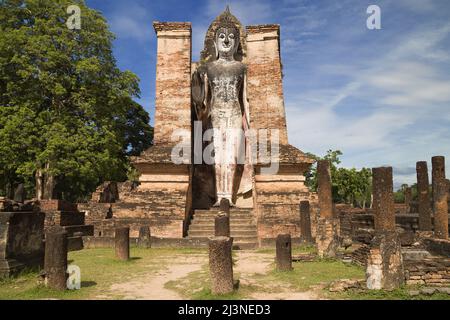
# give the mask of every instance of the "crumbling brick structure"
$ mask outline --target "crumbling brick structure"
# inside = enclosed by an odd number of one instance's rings
[[[0,210],[0,277],[7,277],[16,274],[26,267],[43,267],[44,247],[43,243],[44,235],[44,224],[45,214],[38,210],[30,211],[19,211],[5,212]],[[8,206],[3,207],[3,199],[0,204],[0,208],[6,209]]]
[[[391,167],[373,168],[373,201],[375,224],[375,235],[371,242],[366,271],[366,280],[368,289],[384,289],[391,290],[397,288],[404,283],[404,274],[403,259],[401,249],[401,244],[396,231],[393,192],[393,180]]]
[[[150,225],[153,237],[166,238],[181,238],[189,236],[189,228],[197,210],[210,210],[214,200],[210,194],[214,192],[213,175],[209,166],[192,164],[190,154],[181,163],[175,164],[172,160],[173,147],[182,140],[192,154],[193,121],[195,116],[191,100],[191,74],[197,64],[191,60],[192,39],[191,24],[187,22],[154,22],[157,40],[156,96],[154,145],[132,160],[140,174],[139,185],[124,197],[119,189],[119,200],[111,204],[112,220],[99,223],[106,230],[119,225],[131,226],[130,236],[137,236],[140,225]],[[288,142],[282,82],[282,68],[280,50],[280,25],[257,25],[244,28],[236,18],[232,16],[232,21],[241,32],[241,45],[238,50],[239,60],[247,65],[248,100],[250,107],[250,128],[257,129],[279,130],[279,158],[273,159],[280,168],[274,175],[263,175],[265,164],[260,158],[254,165],[253,190],[237,197],[236,202],[237,210],[245,210],[256,226],[255,230],[248,229],[247,239],[254,239],[253,232],[257,235],[257,244],[273,241],[279,233],[290,233],[294,239],[299,239],[301,233],[299,208],[300,200],[309,200],[311,204],[311,220],[313,237],[315,233],[317,198],[305,185],[305,173],[314,161]],[[207,31],[202,59],[208,59],[214,49],[211,40],[218,22],[217,18]],[[172,135],[182,128],[189,135],[173,140]],[[207,237],[214,234],[214,224],[202,240],[207,244]],[[100,206],[92,204],[91,210],[84,208],[92,213],[92,208]],[[101,213],[107,208],[98,208]],[[233,222],[230,230],[233,235]]]

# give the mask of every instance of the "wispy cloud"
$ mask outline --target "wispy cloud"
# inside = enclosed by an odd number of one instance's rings
[[[367,7],[372,1],[344,0],[268,0],[254,1],[186,0],[181,4],[174,0],[155,1],[135,0],[87,0],[105,12],[112,29],[118,36],[115,49],[119,64],[138,73],[143,80],[141,102],[153,112],[155,48],[152,20],[191,21],[193,25],[193,58],[197,59],[202,49],[206,30],[214,18],[224,10],[227,4],[244,25],[274,23],[281,24],[281,45],[284,77],[283,81],[290,142],[303,150],[322,155],[330,148],[343,150],[343,166],[367,167],[393,165],[396,184],[415,182],[415,173],[409,172],[419,160],[430,160],[431,156],[439,154],[450,158],[450,71],[450,24],[448,20],[450,2],[445,0],[380,0],[375,2],[382,8],[382,30],[370,31],[366,29]]]
[[[384,41],[378,46],[367,46],[379,50],[374,54],[357,47],[361,42],[361,33],[354,32],[345,39],[345,43],[357,50],[347,49],[348,54],[356,59],[351,60],[342,55],[335,55],[343,48],[336,42],[336,37],[321,29],[317,32],[327,35],[328,47],[321,47],[321,40],[312,39],[310,44],[305,45],[317,48],[316,55],[326,61],[334,58],[334,63],[319,63],[314,67],[306,66],[304,73],[298,72],[296,76],[289,76],[289,82],[297,81],[302,89],[296,88],[298,93],[286,95],[289,136],[292,143],[305,150],[323,154],[330,148],[344,150],[344,165],[360,167],[364,166],[395,165],[396,183],[404,182],[413,183],[416,176],[408,169],[419,160],[426,160],[435,154],[450,155],[450,151],[446,147],[450,134],[450,77],[444,66],[449,66],[449,43],[450,27],[448,23],[428,24],[401,37],[389,30],[378,37]],[[297,38],[287,42],[284,46],[294,48],[305,44]],[[310,75],[310,84],[305,78],[305,74]],[[334,56],[322,51],[328,49]],[[339,32],[345,33],[341,28]]]
[[[120,40],[136,40],[142,43],[149,40],[153,35],[151,23],[151,16],[148,8],[137,3],[130,2],[128,3],[118,2],[117,5],[113,6],[113,10],[110,14],[109,23],[112,30]]]

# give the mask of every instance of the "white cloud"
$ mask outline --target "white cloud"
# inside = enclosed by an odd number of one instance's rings
[[[142,42],[148,41],[153,35],[153,28],[151,24],[150,14],[146,8],[138,4],[130,2],[129,4],[127,1],[126,6],[120,3],[114,7],[114,11],[110,14],[109,22],[112,31],[121,39],[133,39]]]
[[[424,12],[428,12],[436,9],[437,8],[435,0],[397,0],[399,4],[406,8],[410,9],[411,11],[423,13]]]
[[[383,92],[384,96],[381,101],[385,104],[409,108],[416,107],[424,107],[433,108],[439,103],[450,102],[450,80],[440,76],[435,66],[419,63],[409,62],[403,63],[401,62],[396,65],[366,77],[366,83],[379,91]]]
[[[438,28],[429,28],[425,30],[417,32],[409,36],[406,36],[406,39],[394,49],[386,59],[389,60],[396,60],[404,58],[406,56],[427,59],[438,62],[446,61],[450,60],[450,54],[447,49],[446,51],[436,46],[449,36],[450,28],[450,22]]]
[[[393,165],[399,168],[410,167],[420,160],[429,160],[432,155],[441,154],[450,157],[450,151],[447,147],[450,143],[450,126],[437,127],[432,125],[434,121],[450,121],[450,77],[444,66],[448,60],[448,54],[442,47],[450,32],[450,24],[438,28],[431,28],[417,32],[408,36],[393,49],[387,51],[376,60],[367,61],[365,65],[358,61],[348,66],[339,63],[317,66],[314,70],[327,80],[329,76],[341,76],[345,81],[336,90],[328,84],[328,89],[314,89],[288,97],[286,105],[290,142],[304,150],[323,155],[329,149],[341,149],[344,153],[343,166],[370,167],[386,165]],[[394,178],[395,183],[415,183],[415,174],[398,174]],[[341,110],[354,105],[356,101],[364,105],[354,107],[366,111],[361,114]],[[347,103],[352,99],[352,105]]]

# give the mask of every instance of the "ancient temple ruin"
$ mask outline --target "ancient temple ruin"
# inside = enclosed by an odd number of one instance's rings
[[[266,239],[275,239],[279,233],[299,234],[299,203],[303,200],[313,200],[305,184],[305,173],[314,161],[288,142],[287,130],[282,81],[282,66],[280,52],[280,26],[273,24],[244,26],[227,9],[212,22],[206,34],[204,49],[201,53],[201,62],[192,62],[192,37],[191,22],[153,22],[157,38],[156,91],[154,145],[137,157],[131,159],[140,174],[139,185],[122,193],[119,200],[111,205],[115,224],[131,225],[131,236],[136,235],[141,224],[151,224],[152,236],[167,238],[206,238],[213,235],[214,215],[218,210],[212,207],[217,200],[214,193],[214,168],[203,163],[197,164],[192,161],[194,121],[198,120],[194,109],[191,91],[193,73],[215,56],[214,35],[224,19],[232,23],[239,32],[239,45],[234,58],[247,67],[247,96],[249,107],[250,128],[255,129],[278,129],[280,145],[277,160],[280,169],[273,175],[263,175],[261,169],[269,165],[259,159],[252,167],[252,186],[249,192],[232,196],[236,204],[231,211],[231,233],[237,243],[258,245]],[[174,164],[171,157],[174,148],[180,141],[171,137],[182,128],[191,135],[185,138],[192,151],[191,157],[180,164]]]

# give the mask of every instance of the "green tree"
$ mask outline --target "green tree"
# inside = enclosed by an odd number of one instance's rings
[[[410,187],[407,185],[409,184],[402,184],[398,190],[394,192],[394,199],[395,203],[404,203],[405,201],[405,196],[406,188]],[[417,200],[418,196],[417,185],[417,183],[413,183],[415,184],[411,185],[411,190],[412,200]]]
[[[372,177],[371,170],[367,168],[362,168],[361,170],[342,168],[337,167],[341,162],[340,157],[343,153],[339,150],[328,150],[326,155],[322,158],[312,154],[307,154],[311,157],[317,160],[321,159],[330,161],[330,170],[332,182],[332,187],[333,201],[337,203],[345,203],[360,207],[365,207],[371,203],[371,192],[372,188],[371,175]],[[317,166],[313,165],[306,176],[306,185],[313,191],[317,191]]]
[[[112,43],[114,36],[108,29],[107,23],[100,13],[87,7],[82,0],[5,0],[0,3],[0,180],[4,193],[12,188],[16,182],[25,182],[29,186],[36,186],[36,196],[46,198],[53,197],[56,189],[62,198],[73,200],[82,198],[94,190],[97,185],[106,180],[125,180],[130,166],[127,155],[137,154],[152,143],[152,130],[148,123],[148,114],[133,99],[139,97],[139,80],[136,75],[128,71],[119,71],[112,53]],[[68,6],[76,4],[81,8],[82,25],[80,30],[69,30],[66,24]]]
[[[324,157],[320,157],[311,153],[307,153],[307,155],[317,161],[320,160],[329,160],[331,165],[330,170],[332,178],[335,174],[338,166],[341,162],[339,157],[343,154],[340,150],[328,150]],[[317,191],[317,166],[318,165],[314,164],[306,175],[306,185],[313,191]]]

